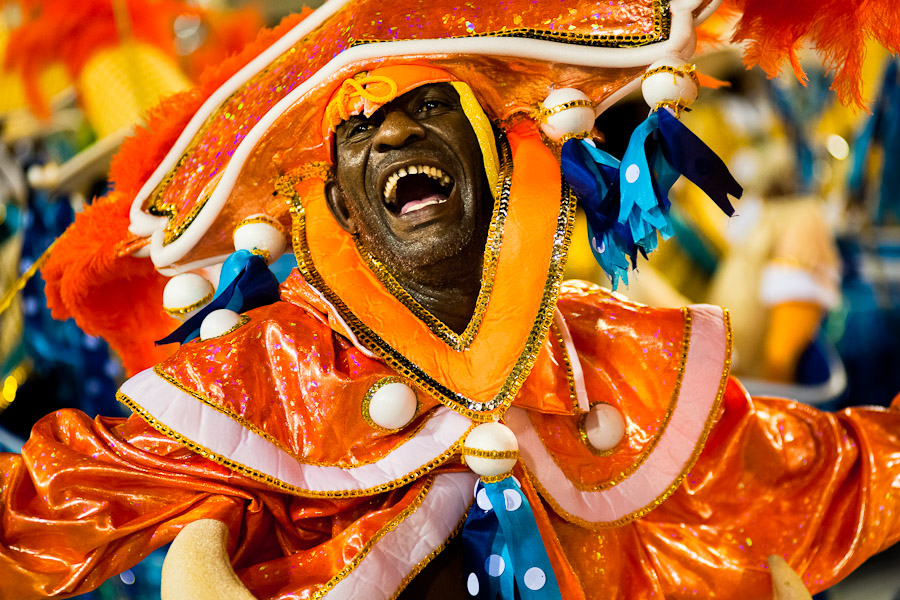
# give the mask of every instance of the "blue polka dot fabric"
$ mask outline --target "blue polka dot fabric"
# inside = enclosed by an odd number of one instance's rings
[[[468,514],[462,533],[465,546],[466,584],[469,595],[480,600],[538,600],[561,599],[560,591],[530,506],[515,477],[508,477],[498,482],[477,482],[475,489],[475,500]]]

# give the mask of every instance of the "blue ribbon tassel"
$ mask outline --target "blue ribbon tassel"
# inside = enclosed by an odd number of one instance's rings
[[[229,255],[223,265],[220,275],[219,286],[212,300],[169,335],[156,341],[157,346],[176,342],[184,344],[198,337],[203,319],[210,313],[219,309],[226,309],[241,313],[262,306],[274,303],[279,299],[279,283],[296,263],[292,256],[285,255],[286,260],[280,259],[270,268],[262,257],[253,254],[248,250],[238,250]]]
[[[577,139],[566,141],[561,152],[561,167],[567,182],[585,210],[592,253],[611,280],[614,290],[620,280],[628,284],[628,270],[636,268],[638,254],[646,257],[657,248],[659,236],[666,240],[673,235],[668,192],[682,174],[697,185],[730,217],[735,212],[727,196],[741,197],[742,190],[719,157],[673,115],[667,110],[653,111],[633,132],[622,161],[597,148],[592,141]]]
[[[529,503],[514,477],[508,477],[498,482],[486,483],[479,481],[475,489],[476,500],[469,511],[462,533],[466,552],[467,588],[470,596],[479,600],[561,600],[559,588]]]

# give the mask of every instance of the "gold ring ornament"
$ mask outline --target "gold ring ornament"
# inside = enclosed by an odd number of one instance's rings
[[[594,104],[584,92],[573,88],[562,88],[551,91],[542,103],[538,116],[541,130],[550,140],[559,143],[563,143],[569,139],[588,137],[594,126],[595,115]]]
[[[487,422],[479,425],[471,430],[465,439],[462,451],[465,462],[470,469],[482,477],[493,478],[502,476],[510,472],[518,459],[518,444],[515,434],[506,426],[498,422]]]
[[[667,107],[672,109],[678,114],[683,110],[689,107],[697,98],[699,89],[699,81],[695,65],[674,58],[665,58],[652,63],[642,77],[641,89],[643,97],[649,106],[655,110],[661,107]]]
[[[286,238],[280,225],[275,219],[264,214],[257,214],[246,218],[239,223],[233,232],[233,239],[235,250],[247,250],[263,257],[270,264],[278,259],[285,251],[287,244]]]
[[[165,311],[170,315],[182,321],[186,320],[198,310],[204,306],[213,298],[214,292],[213,285],[204,277],[196,273],[183,273],[173,277],[167,282],[163,292],[163,303]]]

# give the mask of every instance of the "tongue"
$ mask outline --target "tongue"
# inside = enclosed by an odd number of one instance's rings
[[[403,215],[420,210],[428,206],[445,202],[448,198],[441,194],[432,194],[420,199],[407,202],[402,208],[399,214]]]

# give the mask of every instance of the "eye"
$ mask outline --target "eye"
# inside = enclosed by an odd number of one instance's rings
[[[351,123],[347,132],[347,137],[350,138],[358,137],[364,135],[375,127],[373,123],[367,120],[362,120]]]
[[[452,107],[448,101],[438,98],[427,98],[423,100],[419,110],[420,113],[425,113],[436,112]]]

